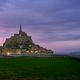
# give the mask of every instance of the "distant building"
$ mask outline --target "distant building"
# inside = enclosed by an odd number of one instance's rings
[[[34,44],[31,38],[31,36],[28,36],[27,33],[23,32],[22,29],[21,25],[20,24],[20,29],[18,34],[14,34],[14,36],[9,37],[11,38],[6,39],[3,45],[3,47],[1,47],[1,53],[4,55],[8,55],[21,54],[51,54],[49,55],[53,54],[53,51],[52,50],[48,50],[45,48],[41,47],[38,45]]]

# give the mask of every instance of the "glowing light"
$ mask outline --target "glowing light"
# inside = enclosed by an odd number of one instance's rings
[[[34,51],[31,51],[32,54]]]
[[[21,54],[20,50],[19,52],[18,50],[17,54]]]
[[[35,53],[38,53],[38,51],[35,51]]]
[[[8,57],[11,53],[9,52],[7,53]]]
[[[28,53],[29,53],[29,51],[25,51]]]

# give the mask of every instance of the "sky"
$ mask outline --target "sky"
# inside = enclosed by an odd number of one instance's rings
[[[22,24],[22,28],[28,35],[32,36],[33,42],[40,45],[44,47],[44,48],[51,49],[56,53],[67,53],[71,52],[80,51],[80,0],[0,0],[0,45],[2,45],[4,43],[5,39],[10,37],[11,36],[15,34],[13,33],[18,33],[19,29],[19,25]]]

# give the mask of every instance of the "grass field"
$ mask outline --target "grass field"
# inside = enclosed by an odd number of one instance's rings
[[[75,59],[66,58],[62,57],[46,58],[38,58],[24,57],[20,58],[22,57],[18,58],[0,58],[0,80],[80,80],[80,61]]]

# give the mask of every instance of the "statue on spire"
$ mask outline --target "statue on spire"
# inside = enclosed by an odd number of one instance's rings
[[[19,33],[22,33],[22,27],[20,23],[20,28]]]

